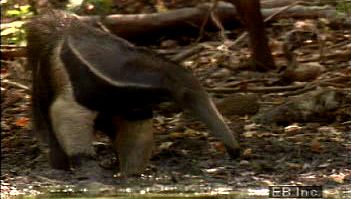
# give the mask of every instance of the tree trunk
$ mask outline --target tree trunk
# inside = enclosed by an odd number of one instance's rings
[[[260,9],[260,4],[259,0],[230,0],[235,5],[240,19],[244,24],[249,34],[250,42],[251,53],[253,64],[256,70],[264,72],[275,68],[274,60],[271,54],[271,51],[268,45],[268,41],[267,37],[265,33],[263,18]]]

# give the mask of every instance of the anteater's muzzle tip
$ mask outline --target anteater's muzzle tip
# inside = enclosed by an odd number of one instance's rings
[[[240,157],[241,153],[241,151],[240,147],[237,148],[227,147],[226,146],[226,150],[229,155],[231,159],[238,159],[236,158]]]

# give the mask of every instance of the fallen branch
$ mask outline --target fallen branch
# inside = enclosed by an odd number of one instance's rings
[[[261,3],[261,7],[264,8],[272,8],[283,7],[289,5],[290,5],[296,2],[296,0],[262,0]]]
[[[242,92],[263,93],[269,93],[286,92],[290,93],[283,93],[282,96],[298,95],[299,94],[304,93],[308,91],[313,90],[318,87],[324,87],[333,86],[337,88],[344,88],[348,86],[345,81],[350,83],[351,78],[348,74],[343,76],[322,80],[317,80],[313,82],[305,83],[300,85],[286,86],[259,87],[248,87],[244,86],[240,87],[240,85],[244,85],[248,83],[263,81],[263,80],[256,79],[250,80],[246,80],[242,82],[237,82],[230,85],[231,86],[239,86],[235,88],[230,87],[229,89],[227,84],[226,87],[214,88],[210,88],[206,90],[212,93],[229,94],[238,92]]]
[[[215,88],[207,89],[209,92],[214,93],[229,94],[237,92],[244,92],[263,93],[281,92],[288,91],[292,91],[304,88],[306,87],[306,84],[302,84],[304,85],[288,86],[282,86],[264,87],[260,87],[242,88]]]
[[[202,4],[196,7],[173,10],[164,13],[142,14],[137,14],[121,15],[117,14],[107,16],[103,18],[99,16],[80,16],[79,18],[88,23],[96,24],[100,22],[110,29],[114,33],[124,38],[135,41],[146,40],[149,38],[158,38],[161,36],[182,34],[189,33],[198,34],[199,29],[204,20],[204,18],[212,8],[212,4]],[[265,8],[261,9],[264,18],[267,18],[275,13],[282,12],[273,18],[283,19],[284,18],[321,18],[319,17],[330,18],[336,16],[336,10],[329,7],[320,7],[314,6],[306,7],[297,5],[284,12],[279,11],[283,8]],[[215,12],[219,21],[227,28],[237,24],[238,15],[235,8],[232,4],[223,2],[218,2]],[[215,22],[210,18],[205,27],[208,28],[218,28]]]
[[[1,59],[4,60],[8,60],[13,59],[19,57],[25,57],[26,55],[26,48],[23,46],[5,46],[1,45]]]

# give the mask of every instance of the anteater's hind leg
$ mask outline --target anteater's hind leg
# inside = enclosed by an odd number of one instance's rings
[[[113,141],[113,145],[118,155],[120,172],[123,175],[139,174],[143,172],[148,165],[149,161],[151,157],[154,144],[153,131],[152,119],[138,120],[131,121],[120,117],[113,117],[114,122],[117,126],[117,133]]]

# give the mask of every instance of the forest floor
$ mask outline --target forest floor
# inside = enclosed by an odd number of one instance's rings
[[[205,50],[182,61],[182,65],[192,70],[213,97],[241,143],[243,155],[234,161],[228,157],[219,141],[212,137],[205,127],[190,116],[180,113],[178,109],[168,104],[163,105],[156,111],[154,120],[155,134],[155,149],[149,166],[143,175],[127,178],[118,177],[118,165],[107,138],[97,133],[95,146],[100,164],[106,171],[106,176],[96,193],[106,195],[118,192],[128,192],[137,193],[146,192],[177,193],[233,191],[249,187],[257,188],[275,185],[321,185],[326,188],[338,191],[351,190],[351,96],[351,55],[345,53],[350,52],[351,31],[343,29],[328,29],[321,27],[321,20],[291,20],[272,23],[266,28],[275,60],[281,71],[271,71],[264,74],[248,69],[247,58],[250,54],[246,39],[228,50],[223,50],[223,44],[217,34],[213,34],[212,41],[199,42],[205,46]],[[50,169],[46,155],[41,149],[31,130],[30,80],[23,67],[27,61],[23,58],[12,60],[2,60],[1,75],[1,192],[2,196],[22,194],[35,194],[41,191],[49,190],[51,194],[66,192],[85,192],[73,185],[79,184],[79,176],[69,172],[61,172]],[[302,81],[288,80],[283,75],[286,62],[282,48],[287,32],[299,28],[300,24],[316,27],[318,37],[324,40],[309,41],[295,51],[299,66],[306,65],[314,70],[314,75]],[[282,107],[290,102],[299,104],[308,101],[324,101],[317,97],[332,92],[342,95],[341,100],[333,94],[332,100],[337,106],[316,111],[303,118],[297,118],[283,113],[296,111],[287,106],[285,112],[276,111],[275,107]],[[157,46],[150,46],[156,51],[171,58],[177,53],[195,45],[180,45],[178,40],[164,40]],[[234,39],[244,31],[240,28],[232,31],[231,37]]]

